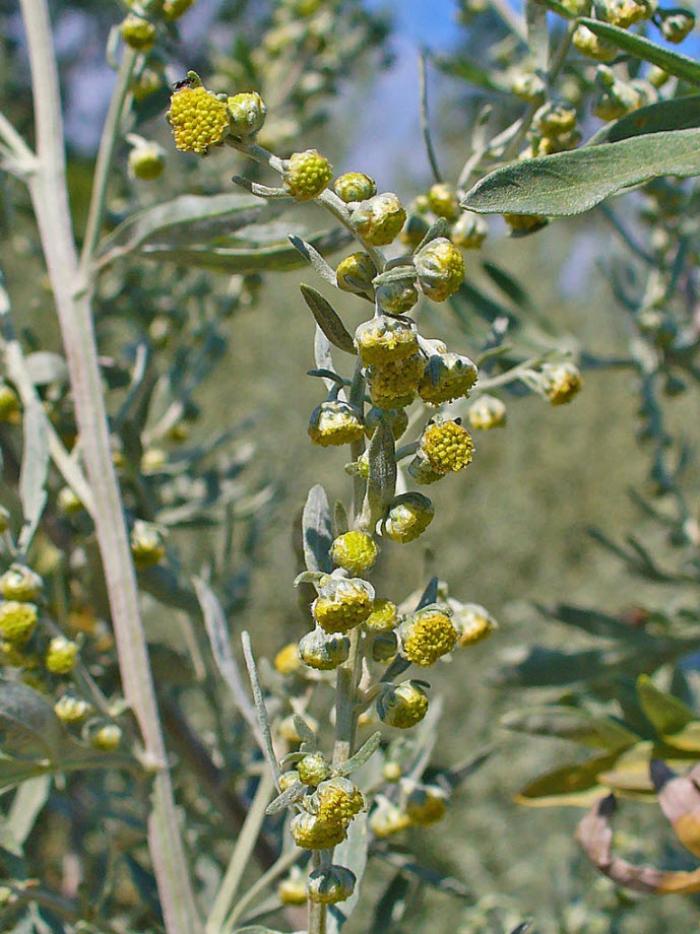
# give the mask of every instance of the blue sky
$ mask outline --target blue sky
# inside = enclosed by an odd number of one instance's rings
[[[389,9],[392,13],[398,32],[417,43],[443,44],[448,43],[455,33],[455,15],[456,5],[455,0],[382,0],[368,0],[367,6],[372,9]]]

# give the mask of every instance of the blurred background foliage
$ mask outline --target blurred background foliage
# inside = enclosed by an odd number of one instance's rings
[[[588,371],[584,390],[571,407],[549,408],[533,395],[510,407],[507,431],[479,434],[474,468],[434,494],[438,519],[421,543],[381,559],[378,581],[404,582],[398,598],[434,573],[449,581],[452,595],[487,606],[501,624],[495,637],[453,660],[433,675],[446,704],[434,762],[448,765],[494,743],[494,754],[454,801],[448,822],[408,832],[422,863],[463,882],[461,896],[425,887],[403,931],[459,930],[465,934],[508,931],[526,916],[542,934],[609,931],[644,934],[689,930],[698,924],[698,898],[649,899],[622,893],[590,867],[572,838],[581,812],[571,808],[530,810],[513,800],[523,786],[549,769],[589,754],[562,738],[536,740],[514,729],[523,713],[551,702],[574,710],[583,697],[593,713],[631,691],[636,675],[673,659],[673,651],[649,658],[642,644],[646,626],[663,630],[667,612],[697,607],[698,575],[674,575],[690,546],[678,540],[678,523],[663,523],[634,498],[654,494],[648,454],[635,438],[640,395],[628,368]],[[306,631],[290,583],[297,569],[291,526],[313,481],[340,495],[338,453],[312,450],[306,434],[307,414],[318,401],[318,387],[310,377],[313,322],[298,296],[297,283],[310,280],[308,270],[241,279],[142,260],[108,274],[100,287],[98,325],[104,354],[113,353],[114,400],[122,400],[139,349],[149,340],[161,374],[193,379],[185,440],[165,434],[153,441],[166,460],[152,472],[161,505],[178,508],[178,461],[201,464],[201,476],[231,492],[232,559],[222,571],[233,630],[249,629],[259,654],[271,654]],[[282,154],[300,139],[328,153],[337,170],[364,170],[408,202],[431,183],[427,161],[418,141],[417,47],[419,37],[446,67],[430,71],[435,141],[446,176],[455,177],[464,160],[466,135],[483,92],[468,90],[454,73],[459,60],[476,64],[503,24],[490,12],[464,25],[453,4],[372,4],[371,20],[351,2],[347,57],[318,66],[319,48],[297,55],[268,70],[270,3],[200,1],[169,45],[162,89],[139,104],[136,131],[168,149],[167,170],[156,187],[119,177],[108,208],[115,227],[128,211],[171,195],[228,192],[237,159],[220,151],[202,164],[175,157],[163,116],[168,83],[191,66],[215,89],[260,87],[275,118],[265,128]],[[480,256],[507,269],[525,286],[535,308],[576,346],[606,358],[627,356],[631,328],[601,272],[602,259],[620,244],[601,212],[552,224],[533,238],[506,239],[503,221],[490,218],[491,233]],[[77,218],[85,217],[92,161],[112,79],[103,62],[104,36],[120,16],[116,3],[52,3],[65,86],[73,208]],[[43,275],[23,189],[5,175],[1,185],[18,188],[2,201],[3,260],[18,328],[39,338],[43,350],[60,350],[48,293],[37,295],[33,285]],[[0,93],[8,116],[31,137],[27,73],[15,3],[0,2]],[[625,808],[623,849],[634,858],[682,868],[686,859],[655,808]],[[183,519],[167,537],[185,583],[219,542],[205,522]],[[147,604],[148,639],[189,656],[193,637],[174,610],[153,599]],[[469,306],[460,315],[448,304],[430,310],[441,338],[470,353]],[[667,581],[632,566],[639,554],[615,554],[589,533],[592,528],[618,544],[630,533],[670,572]],[[670,434],[697,444],[697,397],[679,396],[665,405]],[[40,859],[58,866],[67,847],[67,817],[57,806],[47,812]],[[675,675],[673,688],[693,706],[696,686],[692,618],[678,650],[685,676]],[[585,677],[586,653],[604,651],[632,653],[618,679],[607,659],[592,661],[595,678]],[[699,462],[690,456],[682,484],[693,516],[698,517]],[[498,302],[503,298],[469,255],[467,277]],[[373,929],[364,901],[346,929],[350,934]],[[127,460],[143,454],[128,427],[136,406],[122,428]],[[187,710],[197,732],[213,729],[206,710]],[[373,885],[379,893],[395,871],[378,860]],[[598,624],[578,618],[564,607],[590,608],[606,616]],[[195,357],[205,377],[215,365],[220,376],[196,385]],[[571,677],[557,653],[578,652]],[[653,502],[673,518],[672,495]],[[354,331],[354,306],[337,301]],[[134,480],[131,504],[149,500]],[[276,100],[258,83],[263,71]],[[145,587],[162,594],[157,575]],[[660,681],[673,685],[668,664]]]

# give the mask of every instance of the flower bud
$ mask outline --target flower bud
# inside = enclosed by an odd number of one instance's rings
[[[503,217],[510,229],[512,236],[521,236],[528,233],[533,233],[548,225],[548,220],[540,215],[528,215],[522,214],[504,213]]]
[[[172,21],[180,18],[192,5],[195,0],[164,0],[162,10],[165,18]]]
[[[416,825],[427,826],[437,822],[443,818],[447,810],[447,795],[439,786],[416,786],[408,794],[405,805],[406,812],[412,824]]]
[[[365,621],[372,611],[374,599],[374,589],[366,582],[360,579],[331,578],[321,589],[319,595],[313,603],[311,608],[315,620],[323,630],[330,633],[337,632],[344,633]]]
[[[576,148],[581,141],[581,134],[577,129],[570,132],[554,137],[542,137],[533,143],[533,147],[532,156],[544,156],[566,151]]]
[[[365,416],[365,431],[368,437],[372,437],[381,420],[388,424],[392,431],[394,439],[398,439],[406,430],[408,426],[408,417],[404,409],[383,409],[376,407],[370,408]]]
[[[661,21],[661,31],[665,39],[672,43],[677,44],[683,41],[690,33],[694,29],[695,23],[695,17],[693,13],[687,10],[678,9],[673,11],[661,11],[659,14]]]
[[[13,600],[0,602],[0,637],[13,645],[21,645],[28,641],[34,630],[38,617],[37,607],[32,603],[28,603]]]
[[[148,448],[143,451],[140,466],[141,471],[146,475],[152,475],[160,473],[167,463],[168,457],[167,452],[160,448]]]
[[[450,238],[453,243],[462,249],[479,249],[488,235],[488,225],[485,219],[476,213],[467,211],[463,213],[451,229]]]
[[[411,728],[423,719],[428,709],[429,702],[425,688],[416,681],[408,680],[396,685],[389,685],[382,692],[377,701],[377,711],[380,718],[386,725],[402,729]]]
[[[63,675],[69,674],[75,666],[78,654],[78,645],[74,642],[62,636],[58,636],[51,639],[45,658],[45,666],[47,670],[54,674]]]
[[[406,219],[406,213],[398,197],[392,193],[383,193],[361,202],[357,206],[353,211],[351,217],[351,224],[356,231],[367,243],[377,246],[388,245],[397,237]]]
[[[277,894],[282,904],[289,906],[302,906],[306,904],[307,900],[306,881],[300,871],[295,867],[292,871],[289,876],[282,880],[277,887]]]
[[[440,476],[463,469],[472,462],[474,446],[471,436],[457,421],[436,416],[423,431],[417,456],[418,461],[424,459],[431,471]],[[415,468],[419,470],[422,465],[418,463]]]
[[[284,646],[275,656],[273,664],[276,671],[284,676],[292,675],[299,672],[301,663],[300,653],[297,644],[293,642]]]
[[[304,784],[316,787],[323,781],[329,778],[331,771],[330,765],[325,757],[321,752],[306,754],[297,764],[297,770],[300,781]]]
[[[407,814],[399,809],[396,805],[384,800],[379,805],[373,812],[369,821],[369,826],[376,837],[383,839],[408,828],[411,823],[410,819]]]
[[[460,647],[476,644],[491,635],[497,627],[497,623],[484,607],[477,604],[469,603],[460,606],[453,611],[452,622],[458,634],[457,641]]]
[[[105,724],[90,734],[90,744],[96,749],[106,752],[113,752],[117,750],[121,744],[122,734],[121,728],[115,724]]]
[[[425,362],[422,353],[417,353],[396,362],[391,361],[381,366],[371,366],[367,372],[369,393],[373,404],[383,409],[404,408],[414,400],[419,382],[423,374]]]
[[[163,87],[165,83],[162,71],[157,70],[153,68],[143,68],[138,76],[132,81],[131,90],[134,98],[137,102],[141,102],[151,95],[157,92]]]
[[[457,632],[451,620],[451,610],[436,604],[424,608],[416,612],[401,625],[400,630],[403,654],[410,661],[422,667],[428,667],[434,664],[438,659],[452,651],[457,640]]]
[[[556,364],[543,364],[542,369],[542,374],[545,380],[545,392],[552,405],[560,405],[569,403],[582,387],[582,381],[580,371],[573,363],[564,362]]]
[[[283,772],[280,776],[278,782],[280,792],[283,792],[294,786],[295,784],[300,783],[300,779],[298,771],[294,769]]]
[[[419,295],[412,279],[408,277],[379,283],[376,289],[376,298],[382,310],[388,314],[395,315],[401,315],[407,313],[416,305]]]
[[[322,446],[337,446],[350,444],[361,439],[365,435],[359,411],[353,406],[348,403],[338,400],[331,400],[322,403],[312,413],[308,429],[308,434],[313,442]]]
[[[337,196],[345,203],[350,203],[368,200],[377,194],[376,181],[369,176],[360,172],[348,172],[338,177],[333,184],[333,188]]]
[[[398,621],[398,610],[396,605],[391,601],[384,599],[375,599],[371,613],[365,621],[365,628],[378,632],[385,632],[393,630]]]
[[[199,84],[178,89],[173,93],[167,118],[171,126],[176,147],[182,151],[206,155],[210,148],[222,143],[229,127],[228,113],[226,104]]]
[[[41,577],[29,568],[20,564],[12,564],[8,570],[0,577],[0,595],[6,600],[10,601],[29,602],[34,601],[40,596],[43,584]]]
[[[21,410],[20,401],[14,390],[4,381],[0,380],[0,422],[14,424],[18,424],[20,420]]]
[[[549,102],[538,109],[533,120],[533,127],[542,137],[557,137],[570,133],[576,126],[577,115],[576,108],[565,102]]]
[[[383,534],[396,542],[405,543],[412,541],[420,536],[428,526],[434,517],[434,508],[430,500],[422,494],[415,492],[411,492],[400,495],[393,500],[383,526]]]
[[[490,430],[497,427],[504,427],[508,418],[505,404],[499,399],[485,393],[470,405],[468,412],[468,419],[471,427],[478,430]]]
[[[158,144],[144,141],[133,148],[129,154],[128,161],[129,169],[133,177],[142,180],[148,181],[157,179],[163,172],[165,165],[165,152]]]
[[[401,766],[398,762],[392,761],[386,761],[381,772],[384,780],[390,783],[397,783],[403,775]]]
[[[237,94],[228,98],[226,103],[231,131],[236,136],[240,138],[253,137],[262,127],[266,118],[267,109],[263,100],[259,93],[254,91]]]
[[[157,31],[154,25],[140,16],[130,14],[125,18],[120,27],[120,32],[123,40],[127,46],[137,51],[146,52],[152,48],[155,42]]]
[[[411,356],[419,350],[417,333],[414,328],[402,321],[385,316],[380,316],[361,323],[355,332],[354,343],[363,365],[382,365]]]
[[[656,1],[650,2],[646,0],[604,0],[599,6],[601,18],[612,25],[625,29],[634,24],[645,19],[649,19],[654,13],[656,6]]]
[[[295,843],[303,849],[318,850],[331,848],[342,842],[346,838],[347,832],[346,827],[338,821],[323,821],[316,815],[305,812],[300,812],[293,817],[290,824],[290,831]]]
[[[354,891],[356,880],[354,873],[350,869],[340,866],[332,865],[327,867],[316,869],[309,876],[307,885],[308,897],[310,901],[321,904],[335,904],[343,901],[350,897]]]
[[[338,820],[345,828],[351,821],[365,806],[365,801],[361,792],[353,782],[343,777],[335,777],[321,782],[310,799],[309,806],[322,822],[328,823]]]
[[[311,149],[301,152],[296,152],[291,155],[287,163],[284,174],[284,185],[289,194],[296,200],[301,202],[315,199],[327,186],[332,176],[332,168],[328,160],[315,149]]]
[[[138,568],[146,568],[159,563],[164,557],[166,552],[162,533],[156,525],[140,520],[136,520],[130,536],[131,552],[135,563]]]
[[[542,79],[537,74],[524,72],[514,75],[511,79],[510,86],[512,93],[520,99],[532,104],[540,103],[546,97],[546,85]]]
[[[336,281],[339,288],[344,291],[357,294],[369,292],[371,293],[373,289],[372,281],[377,274],[376,268],[372,260],[366,252],[355,252],[341,261],[336,268]]]
[[[463,283],[465,271],[463,258],[458,248],[448,238],[440,237],[431,241],[417,253],[414,259],[415,268],[417,273],[419,286],[425,295],[435,301],[443,301],[456,292]]]
[[[301,638],[298,648],[299,655],[304,664],[317,670],[333,670],[346,661],[349,656],[350,644],[347,637],[333,633],[327,633],[322,629],[316,628]]]
[[[579,25],[574,32],[572,40],[573,44],[582,54],[601,62],[611,62],[617,57],[618,51],[616,46],[610,41],[600,38],[587,27],[583,25]]]
[[[459,215],[459,203],[456,195],[454,191],[449,185],[442,183],[437,183],[432,186],[428,193],[428,199],[429,207],[436,216],[452,221],[456,220]]]
[[[459,398],[468,397],[469,392],[478,379],[478,371],[476,366],[468,357],[453,353],[430,355],[422,377],[418,385],[418,393],[424,402],[435,406]]]
[[[75,515],[83,511],[84,507],[82,502],[76,493],[70,487],[66,486],[59,491],[57,498],[57,505],[60,511],[66,516]]]
[[[88,702],[81,698],[66,694],[61,697],[54,705],[54,711],[61,722],[67,724],[76,723],[84,719],[92,708]]]
[[[632,85],[616,79],[611,69],[606,66],[600,65],[596,72],[596,83],[599,89],[598,96],[594,104],[593,111],[595,115],[604,120],[609,121],[618,119],[628,113],[639,108],[643,104],[640,95]]]
[[[670,80],[670,74],[658,66],[656,65],[652,65],[647,72],[647,80],[654,88],[659,89],[665,85]]]
[[[354,575],[360,574],[372,568],[378,555],[378,548],[372,536],[363,531],[353,530],[342,534],[335,538],[331,545],[330,556],[334,564]]]
[[[375,662],[388,662],[396,656],[399,650],[399,642],[397,634],[393,631],[377,633],[372,643],[372,657]]]

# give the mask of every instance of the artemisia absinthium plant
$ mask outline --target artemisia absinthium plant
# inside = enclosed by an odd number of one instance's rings
[[[410,218],[395,193],[378,191],[374,180],[359,170],[335,177],[328,159],[312,148],[280,158],[256,142],[268,110],[258,91],[219,95],[205,87],[193,71],[174,90],[167,116],[177,149],[202,156],[224,144],[279,175],[282,185],[271,187],[236,177],[236,181],[261,198],[319,204],[353,234],[359,248],[332,268],[310,244],[290,238],[325,282],[358,298],[371,312],[352,337],[328,301],[317,290],[302,285],[302,293],[317,322],[314,376],[324,380],[328,394],[310,414],[309,441],[322,448],[349,447],[353,490],[350,508],[338,503],[332,515],[322,487],[311,489],[302,520],[306,569],[295,582],[309,598],[307,608],[313,627],[299,642],[282,647],[275,659],[276,673],[292,685],[326,683],[335,688],[333,748],[320,749],[318,724],[306,713],[308,690],[291,697],[292,714],[276,722],[277,739],[298,748],[280,758],[268,748],[279,793],[268,812],[291,809],[289,829],[296,845],[313,855],[305,889],[297,872],[278,888],[281,900],[290,904],[309,901],[309,932],[325,931],[328,906],[349,901],[356,885],[353,832],[369,810],[369,830],[380,840],[413,825],[430,824],[445,816],[451,783],[422,784],[400,759],[401,740],[384,741],[384,768],[378,786],[364,792],[351,776],[369,760],[385,736],[395,737],[421,723],[429,711],[430,685],[420,677],[402,677],[412,664],[422,673],[457,649],[474,645],[492,632],[496,623],[482,606],[455,601],[435,579],[421,596],[396,603],[375,589],[369,578],[381,549],[404,546],[423,535],[435,513],[425,488],[469,468],[476,450],[470,429],[487,430],[506,424],[505,403],[482,390],[465,411],[468,429],[457,411],[477,386],[479,371],[472,359],[422,335],[412,315],[421,297],[443,303],[459,290],[466,276],[463,250],[477,248],[486,236],[479,219],[460,217],[455,191],[439,182],[417,204],[416,218]],[[571,401],[582,380],[573,362],[538,362],[496,380],[496,386],[519,379],[556,406]],[[333,364],[332,346],[355,359],[354,373],[342,377]],[[390,728],[375,733],[357,750],[356,730],[375,724]]]

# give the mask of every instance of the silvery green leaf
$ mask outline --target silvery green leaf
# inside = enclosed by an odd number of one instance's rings
[[[289,240],[295,248],[312,266],[317,273],[326,281],[336,287],[337,283],[335,270],[328,264],[317,250],[309,243],[303,239],[294,235],[290,235]]]
[[[302,522],[303,550],[306,564],[308,571],[319,571],[327,573],[332,572],[332,563],[330,559],[330,548],[332,541],[332,531],[330,509],[326,493],[322,485],[318,484],[310,489],[303,511]]]
[[[437,602],[438,598],[439,580],[437,576],[431,577],[431,579],[425,589],[416,607],[416,611],[422,609],[433,603]]]
[[[275,929],[271,929],[265,926],[256,924],[254,925],[248,925],[242,928],[236,928],[232,934],[285,934]],[[293,934],[306,934],[306,932],[298,931]]]
[[[643,60],[656,65],[666,72],[692,84],[700,85],[700,63],[690,58],[663,47],[633,32],[591,18],[581,17],[579,22],[601,38],[611,42],[623,51]]]
[[[333,523],[333,528],[334,538],[342,534],[343,534],[349,530],[349,520],[346,508],[342,502],[338,500],[334,504]]]
[[[51,786],[51,777],[47,775],[41,775],[34,778],[29,779],[21,784],[16,793],[9,811],[5,825],[6,829],[10,831],[14,840],[20,845],[24,844],[47,800]]]
[[[391,428],[383,418],[379,423],[371,439],[368,450],[369,472],[367,495],[373,521],[377,520],[382,517],[388,505],[395,495],[397,475],[397,467],[395,453],[395,443]]]
[[[296,782],[280,794],[267,806],[265,813],[268,815],[272,815],[291,806],[304,797],[305,791],[305,785],[300,782]]]
[[[31,542],[43,512],[47,497],[45,488],[49,462],[49,435],[46,415],[43,408],[37,398],[33,397],[25,400],[22,426],[23,432],[23,452],[19,483],[19,490],[24,522],[19,538],[19,546],[21,550],[26,550]]]
[[[52,760],[57,758],[62,744],[66,737],[65,731],[52,706],[43,695],[21,682],[0,680],[0,746],[4,752],[23,758]]]
[[[331,906],[328,913],[327,934],[337,934],[341,929],[354,910],[359,900],[364,872],[367,864],[368,848],[368,816],[364,812],[357,815],[350,823],[346,839],[335,848],[333,855],[334,863],[348,868],[354,873],[356,880],[355,888],[352,896],[338,905]]]
[[[271,187],[257,183],[242,176],[234,175],[232,181],[252,194],[260,198],[282,200],[289,202],[293,201],[288,192],[284,187]]]
[[[314,732],[304,718],[297,714],[294,714],[293,719],[294,727],[302,742],[315,748],[317,740]]]
[[[616,142],[629,138],[647,134],[700,127],[700,94],[661,101],[636,110],[611,123],[605,125],[587,142],[587,146]]]
[[[46,351],[38,351],[25,356],[25,364],[32,383],[37,386],[43,386],[52,383],[65,384],[68,380],[68,370],[64,358],[58,354]]]
[[[297,575],[292,586],[297,587],[302,584],[309,583],[316,586],[324,576],[326,576],[324,572],[316,571],[304,571]]]
[[[364,765],[378,749],[381,742],[381,732],[378,731],[373,734],[368,739],[355,754],[340,766],[337,771],[342,775],[349,775]]]
[[[523,160],[494,171],[477,183],[465,197],[461,206],[482,213],[509,213],[555,217],[573,215],[587,211],[608,197],[630,187],[664,176],[690,177],[700,175],[700,129],[694,128],[634,137],[616,142],[581,148],[549,156]]]
[[[317,324],[331,343],[340,349],[350,354],[356,354],[352,336],[348,332],[339,316],[325,298],[313,288],[301,283],[300,288],[303,298],[311,311]]]
[[[438,218],[438,220],[433,223],[426,232],[424,236],[415,249],[413,253],[418,253],[421,249],[433,240],[439,237],[444,237],[448,234],[449,228],[448,222],[443,218]]]

